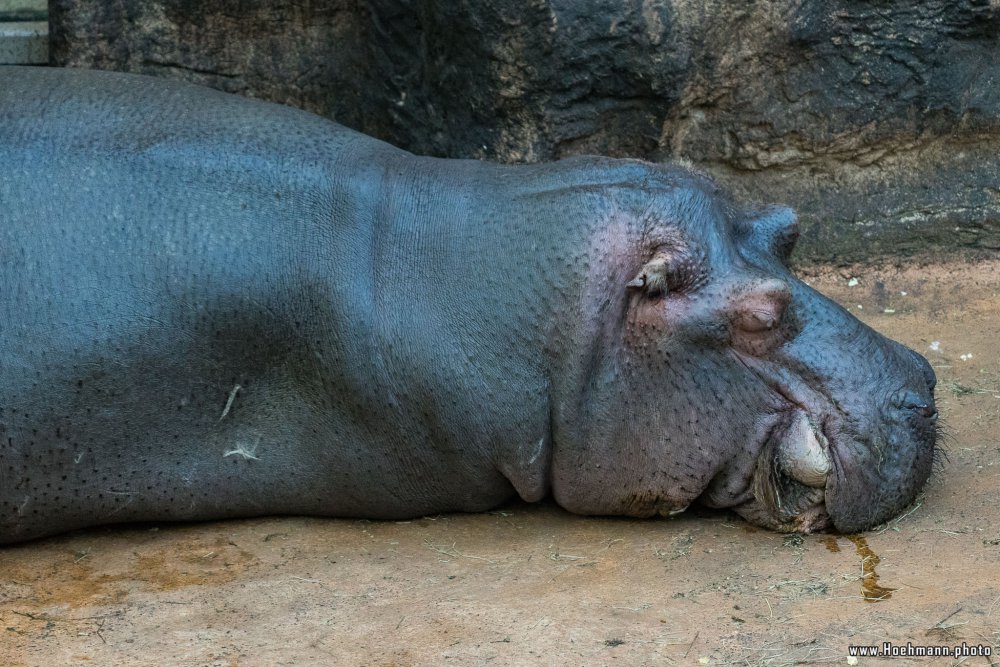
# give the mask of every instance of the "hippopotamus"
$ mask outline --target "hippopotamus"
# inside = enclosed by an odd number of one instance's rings
[[[99,524],[289,515],[401,519],[444,512],[489,510],[518,496],[529,503],[548,497],[573,514],[645,517],[676,515],[692,504],[733,510],[751,523],[780,531],[859,531],[888,520],[912,502],[931,472],[936,440],[933,370],[919,354],[878,334],[794,276],[788,263],[798,232],[795,213],[783,206],[739,206],[706,176],[686,168],[631,159],[576,157],[545,164],[512,165],[418,156],[301,110],[156,78],[105,72],[15,67],[0,71],[0,540],[11,543]]]

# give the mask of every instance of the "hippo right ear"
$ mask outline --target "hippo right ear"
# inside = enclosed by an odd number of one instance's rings
[[[796,215],[792,209],[782,206],[774,206],[767,209],[744,224],[748,235],[748,240],[762,251],[775,256],[783,263],[787,263],[793,249],[799,237],[799,229]]]
[[[646,296],[655,298],[670,292],[682,293],[690,291],[698,287],[705,275],[701,267],[701,261],[691,252],[671,248],[660,250],[641,267],[633,279],[626,284],[626,288],[642,290]]]
[[[656,256],[645,264],[631,281],[625,285],[629,288],[644,290],[645,294],[649,296],[657,296],[665,292],[668,287],[668,277],[669,269],[667,257]]]

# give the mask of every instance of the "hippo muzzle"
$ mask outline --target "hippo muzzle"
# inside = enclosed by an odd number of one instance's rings
[[[769,434],[759,455],[752,485],[755,499],[735,509],[750,521],[777,529],[809,532],[830,527],[844,533],[863,530],[892,517],[913,500],[913,490],[923,486],[931,469],[938,414],[933,400],[934,374],[925,360],[910,349],[883,339],[877,345],[886,351],[882,363],[894,372],[885,373],[890,377],[866,378],[869,386],[831,389],[832,383],[813,376],[812,383],[789,371],[790,358],[772,362],[756,359],[742,359],[748,369],[790,404],[788,411]],[[859,330],[856,336],[877,336],[874,332]]]

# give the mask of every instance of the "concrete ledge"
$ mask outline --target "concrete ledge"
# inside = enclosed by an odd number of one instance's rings
[[[31,22],[0,22],[0,64],[48,64],[48,23],[43,21]]]
[[[47,20],[48,10],[48,0],[0,0],[0,23],[11,21],[43,21]]]

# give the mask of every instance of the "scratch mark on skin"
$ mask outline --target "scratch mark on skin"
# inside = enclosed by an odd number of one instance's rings
[[[79,464],[84,456],[84,452],[79,452],[74,458],[74,462],[75,464]]]
[[[220,422],[227,416],[231,409],[237,394],[241,389],[241,385],[236,384],[230,392],[226,403],[223,411],[218,421]]]
[[[238,444],[236,448],[225,452],[222,457],[224,458],[235,455],[242,456],[244,460],[255,460],[259,461],[261,459],[255,454],[260,441],[260,436],[252,446],[247,446],[243,444]]]
[[[112,495],[125,497],[125,503],[119,504],[110,511],[109,516],[114,516],[120,513],[130,506],[138,495],[138,493],[133,491],[120,491],[112,489],[104,489],[104,492]]]
[[[534,464],[539,458],[542,454],[544,450],[544,446],[545,440],[544,435],[538,442],[535,448],[535,450],[529,461],[527,463],[529,466]]]

